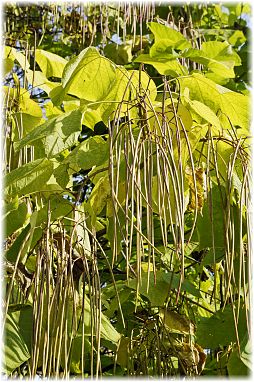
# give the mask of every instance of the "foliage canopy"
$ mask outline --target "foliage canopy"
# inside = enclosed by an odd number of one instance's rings
[[[85,377],[111,376],[248,375],[250,371],[249,273],[250,133],[248,62],[248,18],[251,10],[247,4],[227,5],[183,5],[124,4],[112,5],[6,5],[3,93],[5,120],[4,157],[5,162],[4,215],[5,269],[4,324],[5,335],[4,372],[9,376]],[[14,15],[17,20],[16,29],[13,24]]]

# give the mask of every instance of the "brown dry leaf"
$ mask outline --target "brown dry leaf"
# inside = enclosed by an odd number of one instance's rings
[[[197,198],[197,205],[196,207],[195,192],[195,187],[193,174],[191,168],[187,166],[186,169],[186,175],[188,182],[190,190],[190,199],[188,207],[191,210],[195,210],[197,206],[197,208],[198,212],[202,212],[202,210],[204,202],[204,182],[203,175],[204,177],[204,172],[203,168],[200,167],[195,169],[196,184]]]
[[[179,352],[180,359],[186,364],[187,368],[189,368],[195,366],[197,367],[199,363],[200,359],[198,350],[196,349],[195,345],[191,346],[190,344],[184,342],[177,346],[178,353]]]
[[[203,370],[205,366],[207,356],[206,355],[203,348],[199,345],[197,343],[194,345],[197,350],[199,354],[199,361],[197,365],[197,370],[200,375]]]

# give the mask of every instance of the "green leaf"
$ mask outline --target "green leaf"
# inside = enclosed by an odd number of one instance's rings
[[[229,377],[244,376],[250,376],[251,372],[251,369],[246,366],[246,365],[239,356],[238,350],[237,346],[234,346],[232,351],[230,354],[227,365],[227,369],[228,371]]]
[[[132,99],[136,100],[137,94],[137,90],[138,90],[140,86],[143,91],[149,95],[150,100],[154,101],[156,98],[157,94],[157,90],[156,86],[154,82],[147,74],[147,73],[142,71],[141,73],[137,70],[130,70],[129,72],[128,70],[129,78],[131,78],[131,99]]]
[[[183,56],[188,58],[194,61],[204,65],[211,71],[217,75],[224,78],[235,78],[234,67],[241,65],[241,60],[237,53],[234,51],[229,43],[225,41],[224,42],[216,41],[209,41],[203,43],[200,50],[198,49],[188,49],[183,52]]]
[[[117,351],[117,363],[121,365],[123,368],[127,367],[129,359],[129,352],[130,342],[130,338],[124,337],[122,337]]]
[[[53,104],[56,106],[61,105],[63,101],[66,97],[65,96],[65,92],[62,85],[58,85],[50,91],[49,95],[51,99]]]
[[[199,240],[199,250],[210,247],[211,248],[215,247],[215,250],[219,249],[224,248],[225,239],[224,216],[224,206],[221,199],[221,192],[225,195],[225,191],[221,186],[221,190],[217,187],[212,188],[212,192],[208,194],[207,199],[203,207],[202,215],[200,214],[198,215],[197,224],[197,228]],[[211,211],[208,202],[211,198],[212,209]]]
[[[104,49],[105,56],[107,57],[119,65],[124,65],[132,61],[132,51],[131,53],[132,48],[131,45],[119,45],[115,43],[110,43],[112,44],[107,44]]]
[[[31,346],[33,314],[32,313],[32,307],[28,305],[18,310],[13,309],[7,313],[7,316],[5,324],[5,343],[4,350],[3,369],[8,375],[14,370],[26,361],[31,357]]]
[[[43,90],[48,94],[55,88],[60,85],[59,84],[58,82],[53,82],[48,80],[45,74],[39,71],[33,71],[29,69],[26,72],[26,77],[28,81],[32,86],[37,88],[37,87]]]
[[[87,139],[78,145],[64,161],[64,163],[77,164],[81,169],[86,170],[90,169],[94,166],[98,166],[102,164],[107,161],[109,149],[108,144],[103,138],[99,136],[94,136],[96,137],[91,137]]]
[[[13,195],[17,194],[22,195],[27,195],[36,192],[41,192],[44,188],[52,173],[54,168],[53,162],[47,159],[39,159],[24,165],[12,171],[5,176],[6,195]]]
[[[68,113],[65,113],[55,117],[47,121],[42,125],[36,128],[29,134],[21,140],[17,142],[15,142],[14,146],[16,150],[21,149],[26,145],[38,145],[42,140],[45,152],[48,157],[52,157],[58,154],[62,151],[71,147],[78,141],[78,138],[82,128],[81,122],[82,120],[82,114],[80,110],[75,110]]]
[[[155,43],[151,49],[150,51],[150,55],[152,56],[157,54],[157,52],[163,52],[169,47],[173,47],[176,49],[180,50],[185,49],[191,46],[191,45],[181,33],[165,25],[160,24],[155,22],[149,22],[148,26],[153,34],[155,39]]]
[[[8,249],[6,253],[6,259],[9,261],[14,263],[16,261],[17,257],[19,254],[28,238],[28,234],[29,234],[31,227],[29,223],[22,231],[15,240],[12,244]]]
[[[84,299],[84,303],[82,308],[82,300],[76,308],[77,310],[77,316],[75,313],[75,319],[73,314],[73,297],[70,297],[68,305],[68,316],[67,327],[68,333],[70,336],[72,332],[73,322],[74,318],[78,324],[79,320],[82,322],[82,315],[84,318],[84,324],[85,334],[89,336],[91,335],[91,306],[90,299],[85,294]],[[101,318],[100,333],[102,338],[109,341],[112,345],[117,345],[121,337],[121,336],[114,327],[111,323],[109,319],[101,312]],[[78,334],[82,334],[82,325],[79,325]],[[84,309],[84,314],[82,310],[82,309]],[[94,335],[98,334],[94,332]]]
[[[81,105],[88,106],[84,114],[83,122],[89,127],[93,129],[94,124],[102,120],[108,126],[108,119],[113,120],[116,110],[118,116],[124,116],[128,109],[132,118],[137,118],[137,112],[135,108],[129,108],[128,103],[131,99],[136,103],[137,92],[140,86],[143,92],[148,95],[151,100],[155,100],[157,93],[157,89],[154,82],[145,72],[141,72],[134,70],[127,71],[124,67],[117,67],[115,73],[115,80],[114,85],[101,104],[97,105],[88,104],[87,101],[82,100]],[[140,84],[138,83],[140,78]]]
[[[67,222],[67,225],[70,226],[70,218],[74,217],[72,216],[73,211],[73,204],[69,201],[68,200],[63,198],[61,195],[54,194],[50,196],[49,200],[51,213],[50,217],[50,221],[53,222],[57,221],[57,219],[64,217],[68,218],[68,221],[64,219],[63,218],[63,222]],[[36,227],[40,227],[45,228],[47,224],[48,220],[48,203],[46,203],[42,208],[38,210],[38,213],[36,219]]]
[[[232,129],[228,119],[228,117],[233,125],[237,125],[246,130],[249,130],[249,98],[245,95],[234,92],[217,84],[198,73],[193,73],[192,75],[185,78],[179,78],[180,85],[182,96],[184,96],[186,87],[189,89],[189,95],[191,100],[195,100],[205,104],[208,107],[217,115],[224,129]]]
[[[203,103],[195,100],[193,101],[190,100],[189,102],[187,101],[192,109],[206,121],[210,123],[213,126],[219,129],[221,128],[220,120],[219,119],[213,111],[207,106]]]
[[[78,374],[82,374],[82,364],[81,360],[82,356],[82,341],[84,344],[84,348],[87,355],[91,350],[91,345],[87,338],[85,336],[82,340],[82,335],[78,335],[73,339],[72,343],[70,359],[70,369],[71,373]],[[65,364],[65,358],[64,353],[61,360],[61,363],[63,367]]]
[[[179,288],[180,278],[179,274],[175,274],[171,272],[166,273],[162,271],[156,271],[156,284],[154,281],[154,276],[153,272],[150,273],[149,278],[149,289],[147,292],[148,280],[148,272],[143,273],[141,279],[139,287],[139,293],[143,295],[148,298],[152,306],[163,306],[170,290],[171,289],[175,289]],[[198,297],[201,297],[199,290],[192,284],[186,279],[181,286],[181,290],[191,294]],[[131,279],[127,285],[129,287],[136,290],[137,288],[137,279]]]
[[[13,61],[17,61],[22,69],[24,70],[30,67],[29,63],[25,56],[20,52],[14,48],[13,47],[5,46],[4,49],[4,57],[5,59],[9,59]]]
[[[93,189],[88,202],[89,210],[91,209],[95,215],[96,216],[100,214],[106,204],[106,203],[110,196],[110,186],[109,182],[108,173],[107,175],[100,178]]]
[[[35,59],[38,64],[39,65],[42,72],[47,78],[52,77],[54,77],[61,78],[63,73],[64,68],[68,62],[67,60],[66,60],[62,57],[50,52],[44,50],[36,49]]]
[[[12,210],[7,216],[3,223],[3,225],[6,229],[5,233],[6,237],[10,236],[15,231],[23,226],[26,220],[27,216],[27,204],[25,203],[20,203],[17,209]]]
[[[236,342],[236,332],[232,308],[232,306],[228,305],[223,309],[221,309],[213,314],[210,318],[201,318],[197,326],[197,330],[196,334],[197,338],[197,343],[201,345],[204,348],[215,349],[221,346],[227,346],[232,342]],[[243,339],[246,332],[246,315],[245,308],[241,306],[240,312],[237,330],[240,341]]]
[[[237,47],[243,44],[246,40],[246,38],[242,30],[236,30],[230,37],[228,40],[230,44]]]
[[[62,163],[54,170],[54,172],[53,173],[57,183],[63,189],[67,188],[68,187],[72,187],[72,180],[70,175],[76,172],[74,171],[76,170],[70,171],[69,172],[69,168],[68,164]]]
[[[165,308],[160,308],[159,313],[159,315],[162,321],[166,327],[168,331],[176,333],[185,334],[190,334],[194,335],[194,327],[190,320],[185,316],[178,313]]]
[[[204,53],[206,57],[211,58],[223,64],[229,68],[232,66],[240,66],[241,64],[241,60],[239,56],[232,48],[228,42],[224,41],[225,42],[215,41],[210,41],[202,43],[201,48],[201,53]]]
[[[17,133],[20,137],[20,130],[23,131],[23,135],[25,135],[35,127],[44,122],[42,110],[38,104],[30,98],[30,94],[26,89],[22,88],[16,89],[18,88],[11,88],[7,86],[3,86],[3,90],[5,94],[5,99],[4,97],[6,107],[10,107],[13,108],[13,112],[16,121],[18,125],[18,131]],[[6,103],[8,99],[8,104]]]
[[[64,70],[62,80],[62,84],[64,92],[86,100],[96,102],[105,98],[115,83],[115,69],[112,63],[107,59],[99,54],[96,48],[92,47],[85,49],[76,57],[68,62]]]
[[[10,73],[13,68],[14,64],[14,61],[10,58],[4,58],[3,61],[3,74],[4,78],[8,73]]]
[[[225,88],[220,87],[219,90],[221,92],[220,99],[220,106],[221,112],[219,117],[222,124],[224,128],[232,128],[228,121],[227,116],[230,120],[234,126],[241,126],[243,134],[250,135],[250,104],[248,96],[238,93],[230,91],[224,91]]]
[[[187,68],[183,66],[175,59],[167,60],[155,57],[151,57],[147,54],[141,54],[133,61],[136,62],[140,62],[146,64],[152,65],[158,72],[160,74],[165,75],[169,75],[173,77],[176,77],[189,74]]]

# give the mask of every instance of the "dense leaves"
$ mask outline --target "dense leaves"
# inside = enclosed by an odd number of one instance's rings
[[[64,22],[61,26],[62,40],[49,43],[46,31],[54,33],[46,16],[42,25],[44,29],[39,42],[26,31],[27,37],[34,49],[12,47],[9,40],[4,50],[5,164],[4,200],[5,250],[4,258],[6,283],[4,320],[5,338],[4,372],[9,376],[56,378],[113,376],[162,376],[167,377],[224,374],[232,376],[247,375],[251,369],[249,329],[249,204],[250,196],[249,155],[250,122],[249,111],[248,79],[241,80],[241,67],[247,64],[243,46],[249,42],[242,16],[251,12],[247,6],[193,5],[155,6],[159,17],[153,18],[154,7],[149,5],[139,8],[132,3],[124,8],[104,5],[86,6],[87,16],[73,6],[70,18],[68,8],[43,4],[42,11]],[[5,9],[23,17],[24,5],[10,6]],[[26,12],[39,12],[29,5]]]

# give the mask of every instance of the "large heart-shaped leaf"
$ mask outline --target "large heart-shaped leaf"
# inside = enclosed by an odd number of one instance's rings
[[[99,54],[96,48],[92,47],[85,49],[76,57],[68,62],[64,70],[62,80],[62,84],[64,92],[86,100],[95,102],[104,99],[114,85],[115,81],[115,68],[112,62]]]

